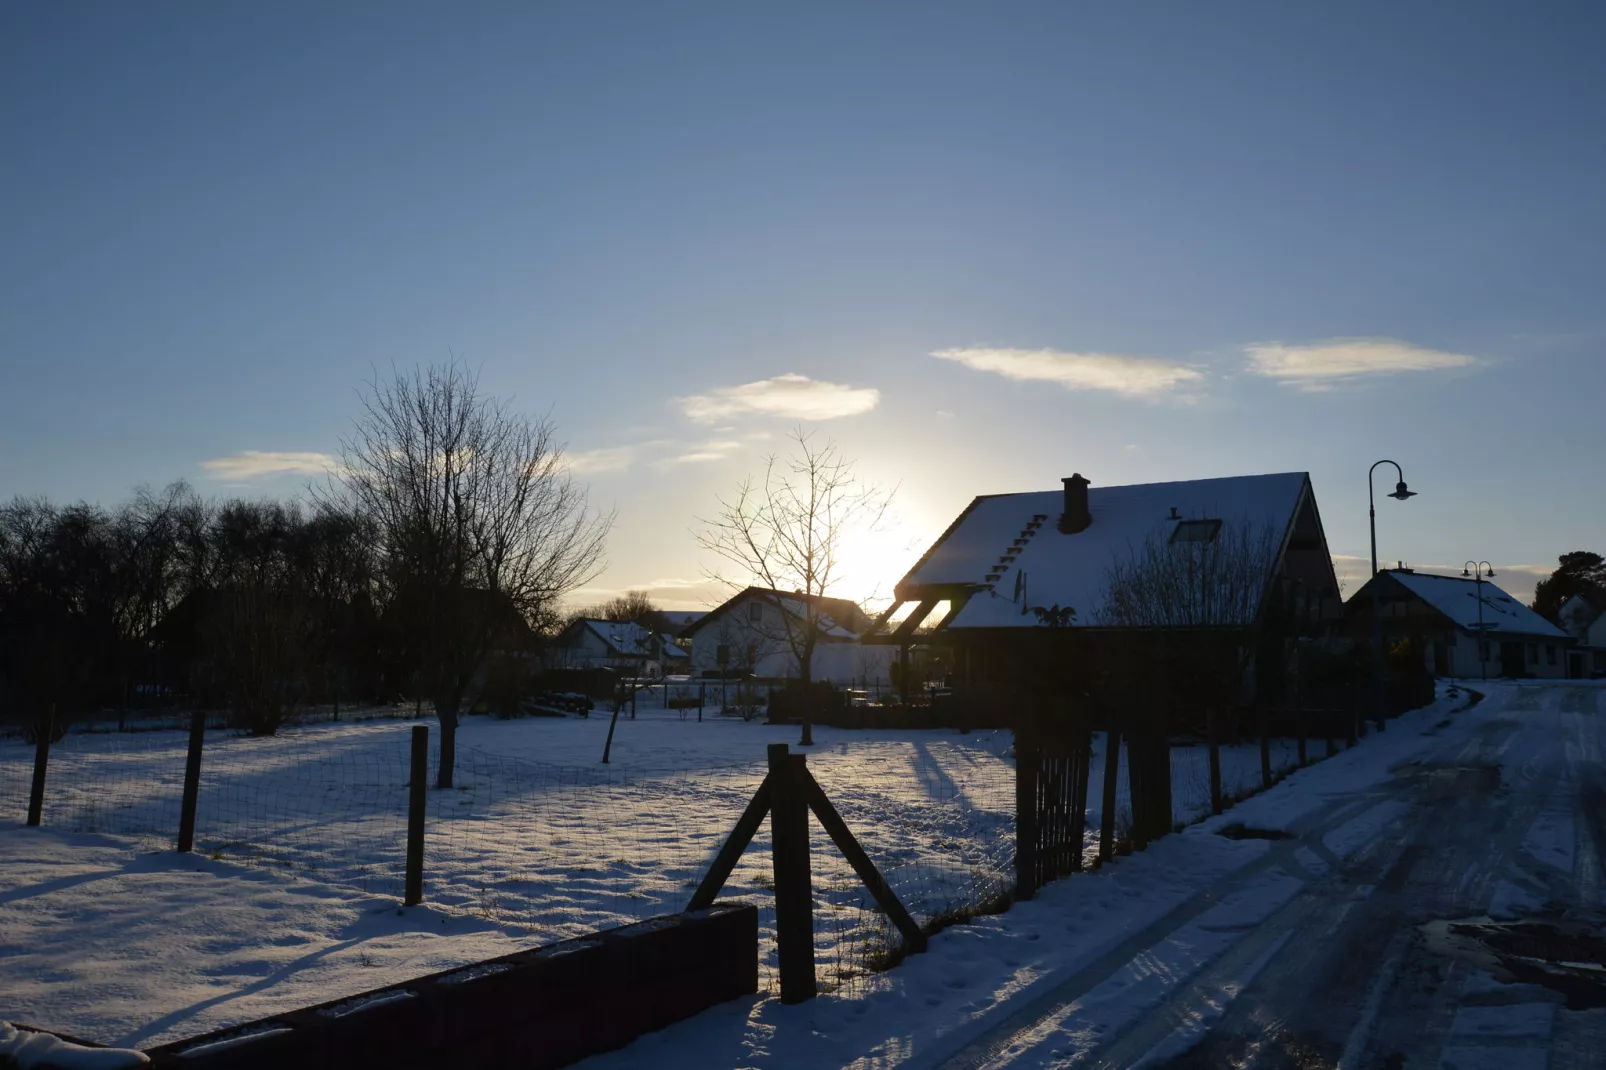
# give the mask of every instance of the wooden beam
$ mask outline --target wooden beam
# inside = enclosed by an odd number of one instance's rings
[[[927,937],[898,899],[811,773],[804,773],[807,777],[808,801],[817,818],[873,896],[903,936],[906,950],[911,953],[921,953],[927,949]]]
[[[705,909],[711,906],[762,823],[769,812],[771,795],[770,777],[766,775],[726,841],[716,856],[708,871],[686,907],[687,912]]]

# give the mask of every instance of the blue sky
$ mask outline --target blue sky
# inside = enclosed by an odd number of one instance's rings
[[[1054,487],[1074,470],[1101,484],[1308,469],[1349,590],[1364,577],[1366,467],[1383,456],[1400,461],[1419,498],[1380,504],[1380,555],[1428,567],[1487,557],[1521,593],[1562,551],[1606,548],[1601,401],[1606,398],[1606,10],[1595,4],[1230,4],[1022,5],[7,4],[0,12],[0,457],[0,491],[115,502],[139,483],[188,478],[206,494],[292,494],[336,447],[372,369],[459,357],[479,369],[484,387],[555,420],[598,504],[619,510],[608,570],[585,596],[642,585],[683,609],[708,598],[690,528],[800,420],[859,460],[866,477],[899,487],[893,527],[853,548],[857,589],[891,584],[973,494]]]

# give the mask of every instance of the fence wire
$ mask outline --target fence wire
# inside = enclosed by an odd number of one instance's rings
[[[751,762],[674,768],[552,764],[459,745],[452,788],[426,792],[425,901],[435,908],[470,913],[541,944],[682,909],[766,773],[759,745]],[[383,896],[403,895],[410,767],[409,726],[392,721],[254,739],[219,730],[207,732],[197,808],[196,850],[218,858]],[[809,769],[904,906],[927,931],[1006,907],[1014,887],[1015,783],[1011,732],[920,733],[915,740],[866,737],[809,750]],[[169,730],[133,734],[72,733],[52,747],[43,817],[48,827],[131,836],[170,848],[178,830],[187,734]],[[899,934],[817,821],[810,821],[818,973],[825,989],[856,992],[902,955]],[[721,894],[754,902],[760,910],[761,978],[772,989],[777,979],[769,827],[765,822]],[[1174,815],[1181,823],[1210,812],[1207,747],[1179,745],[1172,749]],[[33,747],[0,739],[0,814],[20,820],[27,807]],[[1259,746],[1222,747],[1223,792],[1234,799],[1260,787]],[[1095,855],[1104,797],[1105,738],[1095,735],[1089,779],[1085,854]],[[1117,837],[1131,824],[1131,805],[1122,747],[1115,797]],[[1295,740],[1273,740],[1273,767],[1279,774],[1298,764]],[[430,785],[439,772],[439,732],[430,732]]]

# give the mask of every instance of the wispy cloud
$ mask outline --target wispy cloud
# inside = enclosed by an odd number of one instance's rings
[[[565,453],[564,460],[570,471],[576,474],[589,475],[627,471],[634,461],[639,450],[639,446],[627,445]]]
[[[704,442],[690,445],[678,454],[667,459],[663,464],[677,464],[702,463],[720,460],[743,448],[744,442],[737,440],[710,440]]]
[[[1427,348],[1388,338],[1332,339],[1312,344],[1263,343],[1245,346],[1250,372],[1307,390],[1319,390],[1372,377],[1470,367],[1481,363],[1477,357]]]
[[[936,351],[931,354],[935,358],[957,362],[975,370],[996,373],[1015,380],[1056,382],[1067,389],[1105,391],[1131,397],[1157,397],[1203,381],[1203,374],[1190,366],[1156,359],[1115,354],[1070,352],[1047,349],[1030,350],[1024,349],[969,347]]]
[[[223,457],[201,461],[200,465],[211,478],[223,481],[244,482],[285,475],[320,475],[338,468],[338,460],[331,455],[318,452],[286,451],[261,451],[247,450]]]
[[[714,390],[710,393],[678,398],[683,413],[694,422],[709,424],[744,415],[761,415],[797,420],[818,421],[863,414],[874,409],[879,402],[879,391],[874,388],[852,386],[811,379],[797,373],[787,373],[772,378]]]

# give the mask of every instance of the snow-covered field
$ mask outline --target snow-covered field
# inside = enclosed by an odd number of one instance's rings
[[[173,854],[186,742],[182,732],[74,734],[53,750],[43,829],[22,828],[32,751],[15,741],[0,741],[0,1015],[107,1041],[149,1045],[585,931],[680,909],[762,777],[766,744],[795,741],[797,729],[643,708],[636,720],[620,720],[608,766],[599,764],[608,719],[469,720],[459,732],[458,788],[429,794],[424,908],[400,909],[410,720],[312,725],[268,740],[208,733],[194,855]],[[821,730],[809,766],[905,903],[922,919],[984,900],[1012,885],[1014,787],[1008,733]],[[866,976],[861,963],[890,935],[843,861],[816,827],[817,952],[826,989],[859,998],[896,986],[895,974]],[[1179,821],[1202,817],[1209,809],[1205,749],[1176,750],[1174,788]],[[769,925],[767,830],[734,873],[725,893],[759,902]],[[1245,792],[1260,779],[1257,746],[1225,749],[1222,778],[1228,792]],[[1098,742],[1090,787],[1089,844],[1095,840],[1104,760]],[[1276,741],[1275,766],[1293,764],[1293,741]],[[1164,890],[1123,893],[1143,902]],[[1116,806],[1127,808],[1123,774]]]

